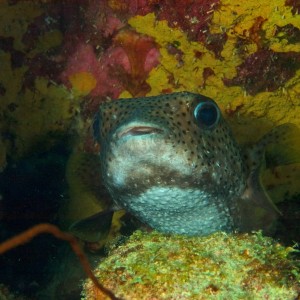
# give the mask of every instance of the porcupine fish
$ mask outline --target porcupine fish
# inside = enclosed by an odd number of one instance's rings
[[[102,181],[112,198],[115,209],[125,209],[145,224],[161,232],[192,235],[205,235],[218,231],[232,232],[262,229],[268,232],[273,228],[279,213],[262,186],[260,179],[260,170],[265,167],[266,150],[274,157],[276,153],[274,145],[289,141],[289,137],[300,136],[296,125],[284,124],[274,129],[248,150],[242,150],[235,140],[216,103],[211,99],[202,95],[188,92],[182,92],[158,96],[130,99],[122,99],[105,103],[100,106],[94,125],[95,134],[101,146],[100,157]],[[72,229],[75,234],[79,232],[81,225],[92,222],[106,215],[102,212],[85,220],[75,223]],[[300,157],[293,156],[279,156],[280,163],[292,163]],[[111,220],[111,210],[107,218],[102,219],[102,223]]]

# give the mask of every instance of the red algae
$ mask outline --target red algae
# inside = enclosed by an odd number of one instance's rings
[[[205,87],[207,79],[211,76],[215,75],[215,72],[209,67],[205,67],[203,70],[202,74],[203,78],[203,82],[202,86]]]
[[[198,41],[205,41],[207,36],[208,28],[214,12],[218,7],[221,1],[217,0],[190,0],[186,1],[176,0],[171,1],[165,1],[160,4],[160,10],[158,13],[158,20],[167,20],[170,27],[178,27],[182,29],[188,36],[191,40]]]
[[[214,34],[208,33],[205,42],[206,48],[214,53],[216,58],[220,60],[224,59],[223,58],[221,55],[221,53],[228,38],[227,34],[225,33]]]
[[[300,4],[299,0],[286,0],[285,3],[286,6],[291,6],[292,8],[292,13],[295,14],[299,14],[300,12]]]
[[[249,30],[249,38],[256,44],[258,49],[261,49],[263,46],[263,42],[265,39],[265,33],[262,29],[262,27],[266,19],[260,16],[255,19],[255,23],[253,25]]]
[[[275,35],[280,41],[284,39],[286,39],[289,43],[293,44],[300,43],[300,29],[296,27],[291,24],[288,24],[284,26],[276,26]]]
[[[271,50],[263,49],[248,56],[244,62],[236,68],[238,75],[231,79],[225,78],[222,80],[226,86],[242,86],[248,94],[253,95],[265,91],[274,91],[282,86],[296,74],[296,70],[300,68],[300,53],[294,52],[275,52]]]
[[[108,2],[110,7],[115,11],[128,17],[139,15],[144,16],[149,13],[155,13],[157,20],[166,20],[171,28],[179,28],[185,32],[190,40],[203,42],[209,50],[213,51],[217,58],[221,58],[220,54],[227,39],[227,33],[219,34],[214,34],[210,33],[209,24],[210,26],[214,11],[218,9],[220,5],[220,0],[193,0],[183,1],[179,0],[163,1],[154,0],[150,1],[143,1],[145,0],[132,1],[128,0],[124,1],[112,0]]]
[[[136,15],[145,15],[151,12],[155,9],[156,6],[159,7],[161,1],[157,0],[152,0],[148,1],[142,0],[134,0],[136,1],[128,0],[108,0],[108,4],[113,10],[118,11],[121,13],[127,13],[131,16]]]

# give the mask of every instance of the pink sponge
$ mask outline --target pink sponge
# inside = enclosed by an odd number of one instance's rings
[[[78,42],[75,49],[69,58],[67,62],[65,70],[61,73],[61,79],[68,87],[72,87],[69,78],[74,74],[82,72],[86,72],[91,73],[96,80],[96,84],[90,93],[91,96],[96,96],[117,98],[124,89],[129,91],[133,96],[144,95],[151,89],[146,82],[148,75],[152,68],[158,64],[159,53],[157,45],[151,38],[137,33],[132,30],[120,30],[113,40],[112,45],[104,52],[97,56],[92,45],[82,42]]]

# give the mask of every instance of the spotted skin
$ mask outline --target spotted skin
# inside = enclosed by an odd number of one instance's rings
[[[101,148],[100,155],[102,179],[117,207],[124,208],[151,227],[166,233],[181,233],[191,235],[203,235],[220,230],[227,231],[256,229],[249,217],[243,219],[243,214],[248,214],[252,204],[251,200],[243,196],[249,187],[247,185],[248,172],[242,152],[233,137],[230,129],[217,108],[220,117],[216,123],[211,126],[203,126],[195,116],[195,110],[199,103],[212,103],[216,105],[212,100],[204,96],[187,92],[150,97],[131,99],[122,99],[105,103],[100,107],[96,125],[96,130]],[[270,207],[272,221],[275,214]]]

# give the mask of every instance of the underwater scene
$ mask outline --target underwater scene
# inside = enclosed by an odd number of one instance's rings
[[[0,0],[0,300],[161,299],[300,299],[300,35],[300,0],[260,0],[254,1],[222,0],[61,0]]]

